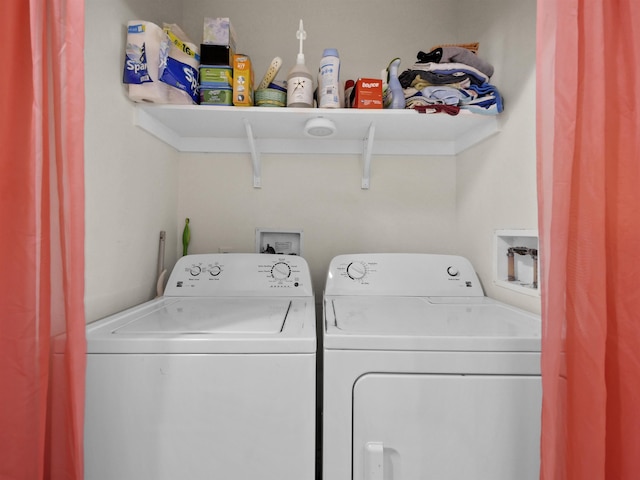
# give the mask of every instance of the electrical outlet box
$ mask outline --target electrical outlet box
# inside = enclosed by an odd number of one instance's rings
[[[537,230],[496,230],[494,237],[494,284],[525,294],[536,296],[540,296],[539,255],[539,239]]]
[[[256,253],[266,253],[302,256],[302,230],[288,230],[268,229],[256,228]]]

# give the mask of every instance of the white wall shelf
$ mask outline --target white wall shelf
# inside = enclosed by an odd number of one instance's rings
[[[363,159],[363,171],[362,188],[368,188],[372,155],[456,155],[498,132],[499,126],[497,116],[472,114],[463,112],[456,116],[444,114],[421,114],[412,110],[375,110],[247,107],[154,105],[136,105],[135,124],[181,152],[247,153],[251,155],[254,169],[254,186],[260,188],[261,154],[350,154],[361,155]],[[319,117],[328,119],[335,123],[336,131],[331,137],[313,138],[304,133],[306,121]]]

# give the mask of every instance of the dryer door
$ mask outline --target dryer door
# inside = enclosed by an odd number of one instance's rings
[[[537,480],[539,476],[539,451],[541,396],[540,376],[392,374],[366,374],[357,381],[354,388],[353,447],[353,479],[383,480],[404,479]]]

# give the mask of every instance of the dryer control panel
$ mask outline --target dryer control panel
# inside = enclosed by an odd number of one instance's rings
[[[275,255],[251,253],[228,253],[224,254],[197,254],[181,257],[176,264],[169,278],[165,291],[165,296],[313,296],[313,294],[308,264],[302,257],[287,255]]]
[[[336,256],[331,262],[325,289],[325,295],[388,295],[411,296],[485,296],[477,275],[470,262],[464,257],[451,255],[391,253],[393,254],[353,254]]]

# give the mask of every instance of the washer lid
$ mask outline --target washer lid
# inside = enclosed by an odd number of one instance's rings
[[[192,298],[165,302],[157,308],[135,317],[130,321],[114,328],[112,333],[118,335],[146,335],[169,334],[192,335],[217,333],[236,334],[277,334],[284,329],[285,322],[291,303],[290,299],[268,298],[258,300],[250,298]]]
[[[506,351],[540,351],[541,322],[538,316],[485,297],[415,297],[352,296],[325,298],[325,316],[326,326],[324,344],[326,348],[347,349],[403,350]]]
[[[87,353],[315,353],[315,308],[312,298],[298,298],[268,297],[259,298],[225,297],[208,298],[198,297],[174,298],[162,297],[91,324],[87,328]]]

